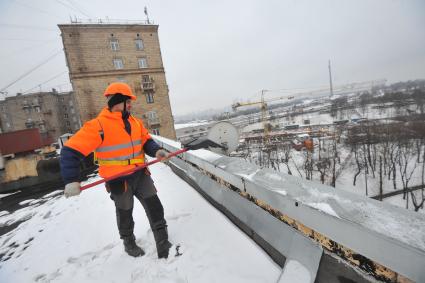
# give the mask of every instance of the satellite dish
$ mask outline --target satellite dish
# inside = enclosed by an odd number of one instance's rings
[[[225,147],[225,149],[215,148],[210,148],[211,151],[218,153],[227,155],[234,151],[237,147],[239,142],[239,134],[237,128],[228,122],[219,122],[213,126],[209,131],[207,137],[210,140]]]

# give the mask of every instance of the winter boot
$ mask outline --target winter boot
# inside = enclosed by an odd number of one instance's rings
[[[159,225],[154,225],[157,226],[153,232],[154,237],[155,239],[158,257],[159,258],[168,258],[169,253],[169,249],[170,249],[172,245],[168,240],[168,236],[167,225],[162,223]]]
[[[142,248],[141,248],[136,244],[134,235],[132,236],[123,238],[123,241],[125,249],[128,255],[135,257],[143,256],[145,253]]]

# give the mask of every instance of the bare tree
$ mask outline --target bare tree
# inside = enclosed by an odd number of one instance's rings
[[[359,155],[357,151],[357,145],[356,148],[354,152],[356,164],[357,166],[357,170],[358,170],[354,176],[353,180],[353,184],[355,187],[357,179],[358,176],[361,172],[363,167],[360,160],[359,159]]]
[[[409,164],[413,163],[411,161],[415,159],[415,155],[412,149],[412,142],[404,142],[399,144],[399,153],[397,161],[398,161],[399,171],[403,187],[403,199],[406,199],[406,208],[408,208],[409,201],[408,186],[412,176],[414,172],[417,167],[417,163],[415,161],[414,165],[409,168]]]
[[[308,180],[312,180],[313,178],[313,164],[312,153],[308,150],[304,150],[304,161],[303,168],[305,172],[305,178]]]
[[[421,192],[421,199],[422,200],[418,201],[414,192],[415,191],[412,191],[410,192],[414,209],[416,212],[421,208],[423,208],[425,201],[424,188],[422,188],[420,194]]]
[[[336,164],[338,160],[339,157],[337,147],[337,140],[334,134],[332,141],[331,139],[331,143],[330,147],[332,154],[331,153],[332,158],[331,160],[332,176],[331,183],[330,185],[334,187],[336,186],[336,177],[337,179],[336,172]]]
[[[281,153],[282,151],[283,155],[281,159],[282,162],[286,165],[287,169],[289,175],[292,175],[292,172],[289,165],[289,162],[291,158],[292,146],[289,142],[286,142],[281,148]]]
[[[379,200],[383,201],[382,200],[383,190],[383,174],[382,170],[383,166],[382,160],[382,156],[380,156],[379,159]]]

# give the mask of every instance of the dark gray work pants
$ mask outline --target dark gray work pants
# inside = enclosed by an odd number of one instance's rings
[[[134,197],[138,199],[142,205],[146,213],[152,230],[155,236],[157,231],[162,230],[166,231],[167,226],[164,217],[164,210],[159,198],[158,198],[156,189],[148,171],[141,170],[122,180],[108,182],[106,185],[111,194],[110,196],[115,204],[118,229],[121,239],[129,237],[133,237],[134,223],[132,213],[133,211]]]

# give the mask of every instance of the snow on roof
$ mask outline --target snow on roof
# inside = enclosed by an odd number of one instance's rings
[[[139,203],[135,202],[133,215],[135,219],[135,234],[139,245],[147,252],[145,256],[138,258],[133,258],[125,254],[116,226],[114,205],[102,184],[85,191],[78,197],[66,199],[58,192],[45,197],[46,203],[38,202],[9,214],[0,212],[0,223],[8,225],[14,221],[29,219],[10,232],[2,236],[0,244],[0,254],[4,254],[0,267],[0,277],[2,282],[32,282],[36,281],[51,282],[220,282],[276,282],[281,272],[280,267],[271,260],[265,252],[195,191],[162,163],[151,167],[152,175],[164,206],[171,242],[181,244],[183,255],[175,258],[175,250],[171,250],[171,256],[167,259],[157,259],[153,236],[144,212]]]
[[[208,121],[204,120],[202,121],[196,121],[188,123],[179,124],[175,124],[174,127],[176,130],[179,129],[193,127],[199,126],[211,123]]]
[[[223,155],[218,154],[213,152],[209,150],[203,149],[198,149],[200,150],[195,150],[191,151],[192,154],[198,157],[208,161],[211,162],[213,162],[217,160],[223,156]]]
[[[425,250],[425,236],[423,224],[425,221],[425,214],[419,213],[412,213],[411,211],[357,195],[353,193],[342,190],[335,190],[334,188],[315,182],[306,180],[269,169],[261,169],[260,171],[258,166],[249,163],[240,158],[223,157],[212,163],[227,172],[244,177],[250,181],[269,190],[284,195],[329,215],[355,223],[367,229],[397,240],[411,246],[416,247],[421,250]]]
[[[177,148],[182,148],[182,146],[180,142],[165,138],[161,136],[150,134],[155,140],[160,142],[168,144]]]
[[[303,265],[297,261],[292,259],[285,263],[284,273],[283,271],[281,278],[278,282],[278,283],[282,283],[289,282],[294,283],[311,282],[311,279],[309,270]]]

